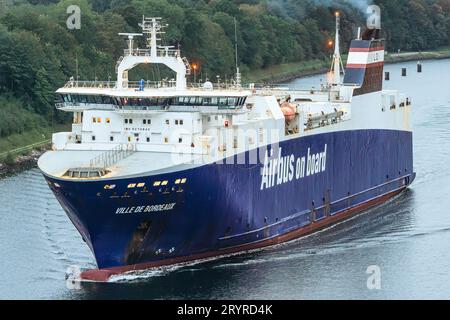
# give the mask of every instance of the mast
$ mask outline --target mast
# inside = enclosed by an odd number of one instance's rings
[[[79,74],[78,67],[79,69],[78,64],[78,56],[76,51],[76,83],[78,87],[79,75]]]
[[[143,16],[142,21],[139,25],[142,29],[143,34],[147,35],[147,39],[148,41],[147,45],[150,49],[150,57],[157,57],[158,42],[162,39],[157,37],[160,34],[164,34],[165,32],[161,30],[169,25],[167,24],[163,25],[161,22],[162,18],[158,17],[146,18],[148,17]]]
[[[337,11],[335,12],[336,22],[335,46],[334,52],[331,69],[332,77],[332,78],[329,84],[333,86],[336,86],[341,84],[341,70],[344,70],[340,53],[340,13]]]
[[[128,49],[125,51],[124,56],[119,59],[117,69],[117,80],[116,87],[122,89],[128,89],[128,71],[141,64],[161,64],[165,65],[176,73],[176,77],[175,86],[177,90],[183,90],[187,88],[186,76],[191,71],[189,63],[186,58],[181,57],[179,50],[175,50],[173,46],[162,46],[157,44],[162,40],[157,36],[164,33],[162,29],[169,25],[161,23],[161,18],[148,18],[143,16],[142,21],[139,25],[142,29],[142,33],[121,33],[119,34],[128,37]],[[135,49],[133,41],[135,36],[146,36],[147,49]]]
[[[236,18],[234,18],[235,30],[235,54],[236,72],[236,84],[239,89],[241,86],[241,75],[239,66],[238,55],[238,50],[237,31],[237,22]]]

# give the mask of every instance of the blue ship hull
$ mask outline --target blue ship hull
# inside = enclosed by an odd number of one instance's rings
[[[384,130],[353,130],[306,136],[281,142],[278,149],[268,146],[259,151],[259,164],[208,164],[182,171],[127,179],[94,181],[72,181],[46,176],[51,188],[74,224],[94,254],[99,268],[108,270],[104,274],[84,275],[93,280],[104,280],[112,274],[130,270],[172,264],[258,248],[294,239],[340,220],[371,206],[382,202],[405,189],[414,180],[412,134],[406,131]],[[265,155],[270,156],[273,148],[275,162],[269,162]],[[154,186],[154,181],[168,181],[167,185]],[[140,183],[145,183],[145,187],[129,187]],[[250,156],[248,152],[245,156],[248,163]],[[179,184],[184,177],[187,182]]]

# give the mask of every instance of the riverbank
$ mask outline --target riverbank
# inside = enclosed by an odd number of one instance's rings
[[[48,150],[51,144],[49,143],[37,149],[33,149],[25,154],[12,157],[9,156],[0,162],[0,179],[23,171],[35,167],[40,156]]]
[[[261,69],[250,71],[244,75],[245,82],[254,83],[283,83],[291,81],[298,78],[320,74],[326,73],[329,69],[330,65],[330,61],[314,60],[309,61],[296,62],[277,65],[265,69]],[[385,63],[387,64],[414,61],[420,61],[442,59],[450,59],[450,47],[445,47],[437,50],[420,52],[387,53],[385,57]],[[347,59],[347,55],[345,54],[341,56],[344,63]]]
[[[53,132],[64,131],[68,131],[71,125],[63,124],[59,124],[52,127],[44,127],[18,134],[16,134],[0,139],[0,178],[17,173],[35,166],[40,155],[51,148],[51,137]]]

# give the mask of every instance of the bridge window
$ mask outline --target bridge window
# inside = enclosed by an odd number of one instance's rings
[[[237,104],[237,99],[235,98],[228,98],[228,106],[236,106]]]
[[[202,98],[198,97],[190,97],[189,100],[189,105],[201,105],[202,101]]]
[[[221,106],[226,106],[227,104],[227,98],[220,98],[219,101],[218,105]]]
[[[205,97],[203,100],[203,105],[208,106],[217,106],[218,104],[218,98],[216,97]]]
[[[108,96],[92,95],[73,95],[67,94],[69,95],[61,95],[61,99],[62,98],[64,102],[85,103],[94,104],[109,104],[120,105],[125,104],[126,101],[122,101],[118,98]],[[127,99],[122,99],[125,100]]]
[[[104,103],[103,102],[103,100],[101,96],[94,96],[95,102],[95,103],[100,104]]]
[[[113,104],[112,98],[108,96],[102,96],[103,102],[105,104]]]
[[[159,98],[158,101],[158,105],[162,106],[166,106],[170,104],[170,100],[165,98]]]
[[[121,100],[121,99],[116,97],[112,97],[113,101],[114,104],[118,106],[121,106],[122,105]]]
[[[139,105],[138,100],[139,99],[131,98],[129,99],[128,100],[128,105],[133,106],[137,106]]]
[[[163,107],[170,105],[189,106],[218,106],[223,108],[230,107],[230,108],[244,105],[246,98],[244,97],[199,97],[199,96],[167,98],[158,97],[148,98],[140,98],[136,97],[126,98],[119,98],[103,96],[101,98],[101,103],[108,104],[113,104],[123,106],[146,107],[150,107],[154,106]],[[81,102],[87,97],[79,97]],[[99,97],[95,97],[96,102],[99,103]]]

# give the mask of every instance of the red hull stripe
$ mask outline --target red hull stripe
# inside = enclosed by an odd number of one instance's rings
[[[314,232],[324,228],[331,224],[336,223],[360,212],[368,209],[384,202],[402,192],[407,187],[403,187],[386,194],[385,194],[356,206],[352,207],[338,215],[331,216],[322,220],[314,222],[306,226],[283,235],[261,241],[223,249],[218,251],[199,254],[186,257],[182,257],[153,262],[130,265],[105,269],[88,270],[81,273],[81,279],[88,281],[105,282],[112,276],[122,274],[126,272],[138,270],[143,270],[157,267],[183,263],[187,262],[233,254],[257,249],[282,243],[293,240],[300,237]]]
[[[383,51],[385,49],[384,46],[378,46],[380,47],[366,48],[358,48],[352,47],[350,48],[350,52],[368,52]]]
[[[364,64],[347,64],[347,66],[345,67],[352,69],[362,69],[371,68],[380,67],[384,66],[384,62],[374,62],[376,63]]]

